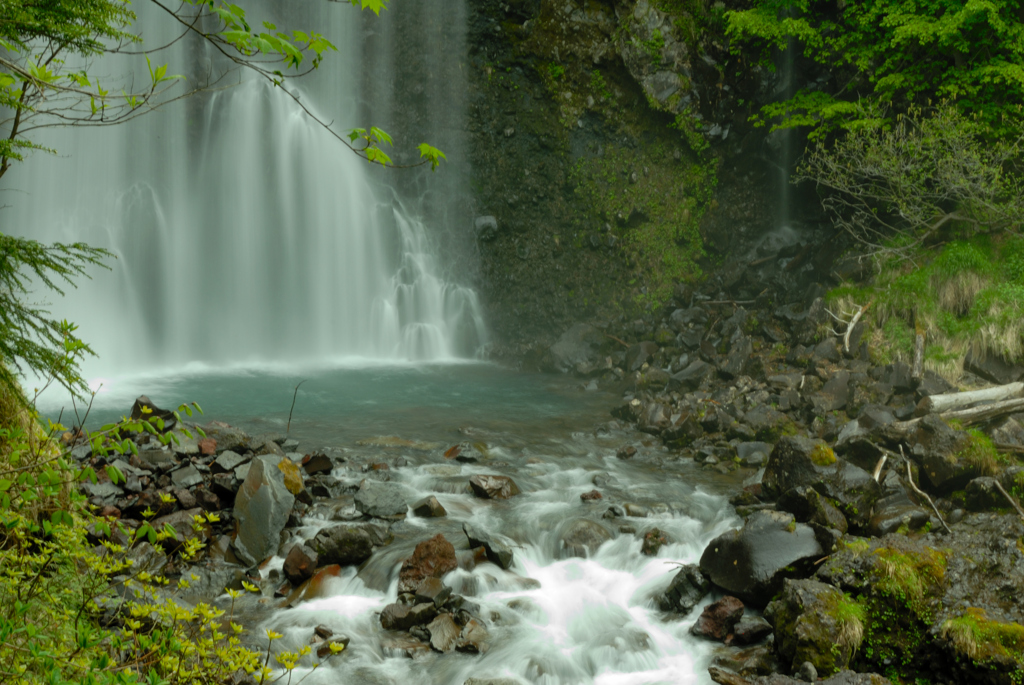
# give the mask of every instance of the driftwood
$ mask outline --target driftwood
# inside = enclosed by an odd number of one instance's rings
[[[849,323],[843,336],[844,346],[844,351],[849,353],[849,339],[852,332],[863,314],[871,305],[873,301],[870,301],[858,310]]]
[[[1013,413],[1024,412],[1024,398],[1018,398],[956,411],[943,412],[939,415],[945,420],[956,420],[965,426],[988,422]],[[903,421],[898,421],[889,425],[888,429],[892,432],[906,435],[914,430],[921,417]]]
[[[1003,487],[997,479],[994,485],[1007,500],[1016,511],[1021,518],[1024,519],[1024,511],[1019,504]]]
[[[900,449],[900,453],[906,463],[907,469],[907,479],[909,484],[914,491],[916,493],[927,501],[947,533],[952,533],[932,499],[924,492],[918,488],[913,479],[910,460],[906,458],[901,444]]]
[[[915,416],[923,416],[933,412],[942,414],[946,412],[963,409],[979,402],[997,402],[1017,398],[1024,394],[1024,383],[1018,382],[1005,385],[966,392],[943,394],[923,398],[917,406]]]

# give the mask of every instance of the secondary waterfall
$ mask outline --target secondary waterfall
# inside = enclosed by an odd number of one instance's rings
[[[117,257],[110,272],[99,272],[51,305],[54,315],[80,323],[82,337],[93,345],[100,359],[87,363],[87,374],[179,367],[187,363],[309,362],[347,357],[418,361],[470,357],[488,340],[475,293],[465,282],[444,275],[455,266],[452,251],[439,248],[463,230],[458,212],[436,211],[446,203],[436,190],[458,180],[434,181],[427,170],[386,171],[360,160],[303,113],[281,90],[237,72],[228,74],[212,92],[177,103],[125,125],[106,128],[50,130],[37,141],[58,151],[58,156],[34,153],[4,179],[3,231],[44,241],[81,241],[110,249]],[[348,4],[322,2],[296,7],[283,0],[256,0],[245,3],[253,27],[268,19],[282,27],[320,31],[338,47],[317,73],[287,86],[336,130],[388,124],[363,81],[395,78],[364,66],[366,31],[381,31],[397,18],[365,16]],[[154,56],[154,65],[166,61],[170,72],[201,78],[224,67],[198,40],[183,40]],[[137,3],[138,28],[147,46],[161,45],[175,36],[177,28],[145,3]],[[129,66],[145,73],[143,57],[100,60],[91,70],[116,82]],[[410,148],[425,140],[443,149],[453,140],[449,130],[441,139],[396,137],[396,145]],[[471,271],[464,258],[458,265],[463,280]],[[457,142],[448,155],[457,166]],[[397,1],[388,15],[403,12]],[[433,38],[421,35],[425,51]]]

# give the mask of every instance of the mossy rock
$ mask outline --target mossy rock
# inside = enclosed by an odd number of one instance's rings
[[[775,634],[775,647],[782,662],[796,672],[805,661],[813,664],[820,675],[828,676],[848,667],[863,639],[865,610],[862,606],[831,585],[814,580],[785,580],[781,594],[765,609],[765,618],[772,624]]]

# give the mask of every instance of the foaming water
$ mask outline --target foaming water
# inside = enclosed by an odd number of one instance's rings
[[[676,461],[660,447],[642,447],[640,456],[628,462],[614,458],[614,446],[638,436],[612,429],[523,446],[507,442],[503,434],[483,431],[476,437],[488,446],[478,464],[447,461],[439,452],[405,456],[409,465],[391,469],[388,480],[404,485],[410,499],[434,494],[449,513],[444,519],[410,518],[392,525],[395,542],[381,549],[360,569],[349,568],[324,583],[317,597],[271,614],[256,627],[259,634],[268,628],[286,635],[274,649],[297,649],[308,642],[317,624],[352,638],[348,650],[324,667],[295,674],[312,685],[347,683],[461,685],[468,678],[511,678],[514,682],[547,685],[676,685],[710,683],[707,669],[716,647],[692,637],[688,632],[700,609],[684,619],[661,614],[653,598],[667,587],[679,564],[696,562],[707,543],[737,522],[721,494],[726,489],[689,461]],[[469,549],[461,524],[468,523],[511,544],[516,558],[508,571],[487,562],[449,572],[443,581],[474,604],[470,612],[486,622],[489,648],[484,654],[439,653],[420,647],[410,659],[408,638],[381,629],[378,612],[397,599],[397,571],[417,543],[441,532],[459,551]],[[482,500],[465,493],[462,486],[472,474],[499,473],[513,476],[523,494],[506,501]],[[572,556],[562,539],[568,527],[581,521],[603,530],[607,540],[588,549],[584,557]],[[656,526],[672,540],[653,557],[641,555],[642,534]],[[334,469],[335,478],[353,484],[366,477],[352,456],[347,465]],[[281,549],[335,522],[307,518],[305,527]],[[607,518],[610,504],[633,506],[636,516]],[[594,488],[598,476],[604,498],[596,502],[581,501],[579,495]],[[264,568],[265,577],[281,562],[279,558]]]

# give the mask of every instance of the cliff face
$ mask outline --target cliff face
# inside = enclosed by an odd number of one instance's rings
[[[747,119],[779,89],[774,75],[729,53],[723,34],[723,3],[708,8],[698,0],[619,1],[579,0],[469,0],[468,127],[476,235],[481,261],[480,286],[500,353],[521,354],[529,344],[548,341],[575,321],[605,320],[658,307],[678,283],[699,281],[740,251],[748,250],[779,223],[776,198],[782,176],[766,129],[754,129]]]

